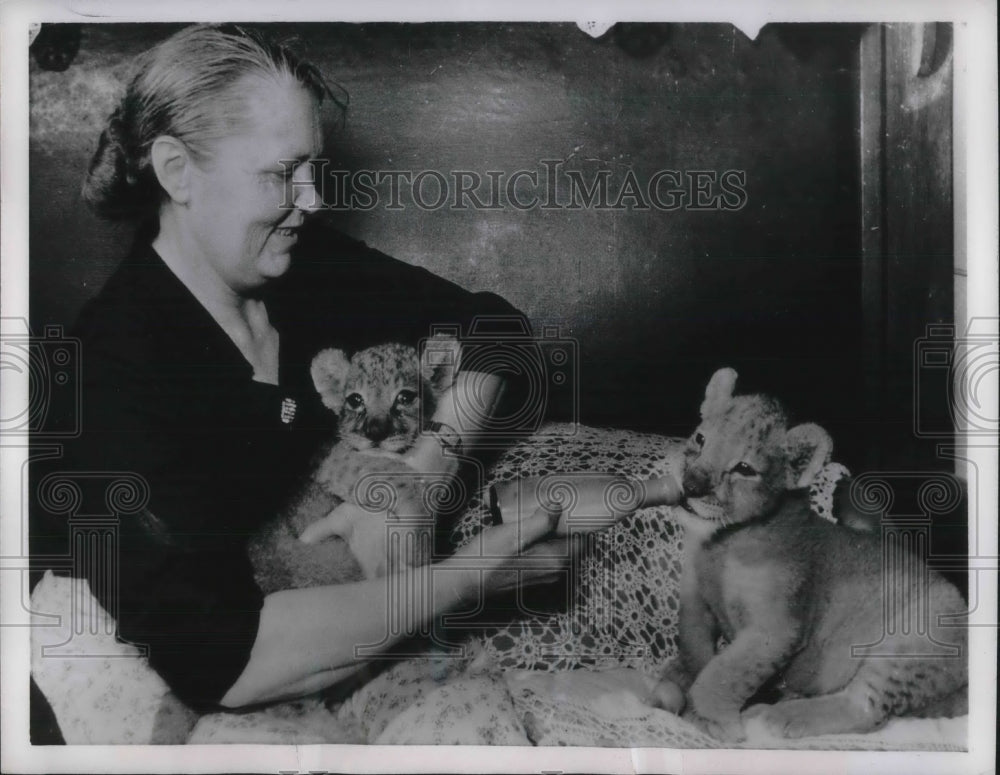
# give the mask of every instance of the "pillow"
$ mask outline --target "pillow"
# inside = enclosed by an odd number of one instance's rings
[[[51,705],[66,744],[172,744],[185,742],[198,717],[176,697],[135,646],[118,642],[115,636],[115,623],[93,596],[87,580],[58,576],[48,570],[31,595],[31,610],[53,618],[53,625],[32,627],[31,669],[34,680]]]

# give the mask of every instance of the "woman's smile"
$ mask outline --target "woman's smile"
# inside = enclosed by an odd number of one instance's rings
[[[291,218],[287,218],[280,224],[274,228],[274,234],[285,239],[290,239],[297,242],[298,235],[305,221],[304,217],[300,212],[296,211]]]

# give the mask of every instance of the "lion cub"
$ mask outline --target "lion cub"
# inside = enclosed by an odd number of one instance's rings
[[[832,441],[821,427],[807,423],[789,428],[785,412],[776,401],[760,395],[732,396],[737,374],[724,368],[711,377],[701,409],[702,422],[689,441],[678,464],[684,490],[685,560],[682,574],[679,631],[681,656],[661,686],[661,697],[679,697],[675,683],[686,695],[686,715],[722,739],[743,740],[743,721],[757,716],[772,734],[789,737],[874,730],[894,716],[953,715],[966,712],[967,631],[960,626],[947,626],[941,615],[962,615],[967,609],[957,589],[914,557],[886,567],[879,535],[856,531],[824,520],[811,512],[806,488],[831,455]],[[741,715],[744,705],[765,686],[782,698],[774,705],[755,705]],[[715,653],[720,634],[730,645]]]
[[[436,403],[452,385],[457,367],[459,343],[452,337],[438,336],[420,359],[414,347],[392,343],[364,349],[349,359],[343,351],[329,348],[316,355],[311,365],[312,380],[325,406],[338,414],[338,439],[324,455],[299,496],[284,513],[250,541],[249,550],[258,583],[264,591],[339,583],[387,574],[387,526],[384,518],[378,514],[378,500],[392,501],[392,490],[420,488],[420,482],[403,458],[421,432],[423,418],[432,417]],[[368,508],[348,511],[336,535],[342,537],[306,545],[297,539],[304,529],[346,502]],[[410,565],[430,561],[432,525],[414,524],[411,529],[393,531],[400,536],[407,534]]]

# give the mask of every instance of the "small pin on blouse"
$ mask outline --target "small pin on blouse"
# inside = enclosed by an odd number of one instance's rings
[[[282,423],[287,424],[291,423],[293,421],[297,411],[297,405],[294,399],[287,397],[283,399],[281,406],[281,415],[280,415]]]

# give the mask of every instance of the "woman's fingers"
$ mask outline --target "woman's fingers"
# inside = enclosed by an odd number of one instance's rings
[[[465,557],[483,557],[484,568],[502,566],[508,558],[521,556],[528,547],[552,533],[560,518],[560,511],[538,507],[532,516],[520,521],[509,522],[485,528],[477,537],[456,551],[454,556]]]
[[[371,515],[363,509],[350,502],[344,502],[335,508],[330,514],[306,527],[300,535],[299,540],[305,543],[313,543],[334,536],[344,536],[350,529],[355,520]]]
[[[520,550],[522,551],[542,538],[555,531],[560,522],[562,515],[562,509],[557,506],[540,505],[535,510],[533,515],[527,520],[521,523],[521,541]]]
[[[561,509],[543,506],[537,506],[531,516],[520,521],[510,522],[488,528],[483,532],[484,548],[487,554],[506,556],[520,555],[530,546],[554,531],[559,523],[562,514]]]
[[[567,583],[569,579],[567,572],[574,551],[579,550],[580,544],[564,536],[555,535],[554,537],[545,537],[527,548],[521,556],[526,560],[523,568],[497,573],[498,578],[494,580],[494,589],[500,589],[518,584],[522,586],[549,584],[557,582]]]
[[[551,540],[561,515],[559,511],[540,507],[531,516],[519,522],[506,523],[487,528],[478,537],[458,550],[454,556],[466,559],[475,559],[477,584],[485,583],[486,589],[493,593],[511,590],[519,586],[548,583],[566,576],[564,569],[570,560],[570,551],[565,538]]]

